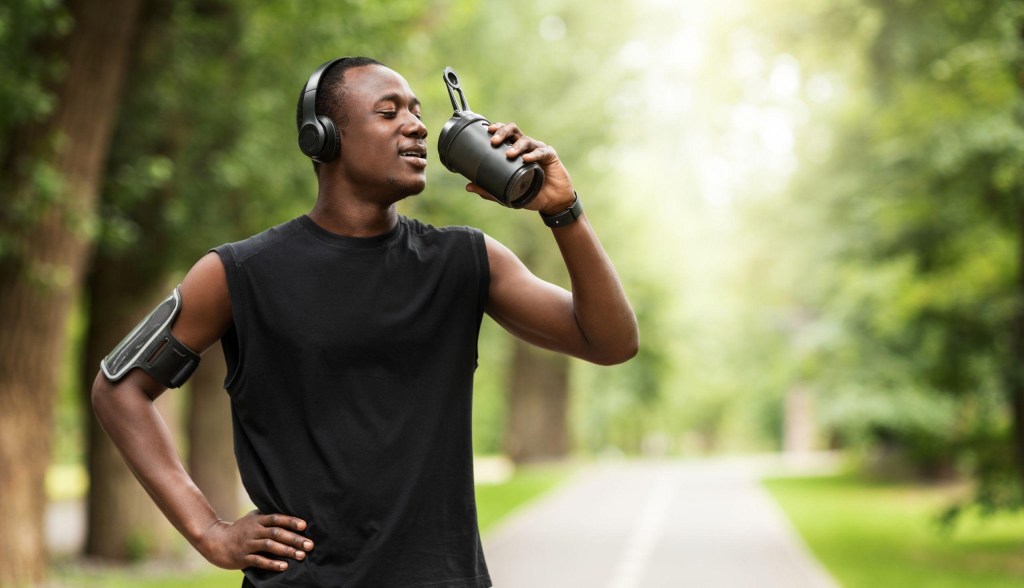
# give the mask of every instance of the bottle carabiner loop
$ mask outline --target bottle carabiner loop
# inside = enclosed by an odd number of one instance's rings
[[[470,110],[466,99],[460,85],[458,76],[451,67],[446,67],[443,72],[443,77],[453,109],[457,113]],[[459,98],[457,103],[455,94],[457,91]]]

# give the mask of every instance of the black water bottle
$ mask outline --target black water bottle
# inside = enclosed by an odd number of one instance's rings
[[[487,130],[491,123],[484,117],[471,111],[460,86],[458,75],[449,67],[445,67],[443,76],[454,111],[453,115],[442,127],[438,141],[438,151],[441,162],[449,170],[460,174],[482,187],[502,204],[512,208],[521,208],[533,200],[540,190],[544,180],[544,171],[537,163],[524,163],[520,155],[510,160],[506,154],[509,144],[494,146],[490,143],[491,135]],[[460,97],[457,102],[455,93]]]

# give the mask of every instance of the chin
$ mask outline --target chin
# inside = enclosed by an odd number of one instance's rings
[[[415,182],[398,182],[393,178],[389,178],[389,182],[396,190],[395,197],[395,201],[398,201],[410,197],[416,196],[423,192],[426,186],[426,182],[425,179]]]
[[[412,196],[416,196],[420,194],[424,191],[426,186],[423,182],[416,190],[409,195]]]
[[[425,190],[426,184],[425,178],[415,182],[411,182],[408,184],[403,186],[406,196],[413,196],[417,195],[421,193]]]

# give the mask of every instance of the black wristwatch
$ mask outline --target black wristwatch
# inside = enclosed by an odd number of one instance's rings
[[[568,208],[561,212],[553,215],[546,215],[542,212],[539,213],[544,223],[549,227],[554,228],[566,226],[575,222],[583,213],[583,209],[581,201],[574,190],[574,201]]]

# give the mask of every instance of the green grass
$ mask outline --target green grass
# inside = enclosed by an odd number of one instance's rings
[[[1007,514],[986,518],[969,513],[949,532],[943,533],[936,518],[958,495],[958,490],[951,487],[872,483],[849,476],[818,478],[792,478],[765,480],[764,485],[772,493],[813,552],[845,588],[925,587],[930,588],[969,587],[973,588],[1018,587],[1024,585],[1024,516]]]
[[[242,581],[242,574],[238,571],[223,570],[207,566],[200,570],[191,569],[186,571],[171,571],[164,567],[157,569],[146,566],[114,567],[93,567],[85,568],[72,565],[65,568],[59,567],[51,572],[51,587],[57,588],[239,588]]]
[[[239,588],[242,578],[241,572],[216,569],[211,566],[203,566],[198,571],[192,564],[185,570],[169,570],[166,565],[156,568],[146,565],[131,567],[83,567],[74,563],[56,565],[52,571],[52,587],[60,588]],[[478,515],[481,532],[485,533],[499,521],[517,508],[548,491],[564,480],[569,473],[568,468],[558,466],[520,469],[506,481],[494,484],[484,484],[477,486]]]
[[[476,491],[479,525],[482,533],[486,534],[495,524],[520,506],[550,490],[566,478],[570,471],[563,466],[537,466],[518,470],[512,477],[503,483],[478,485]]]

